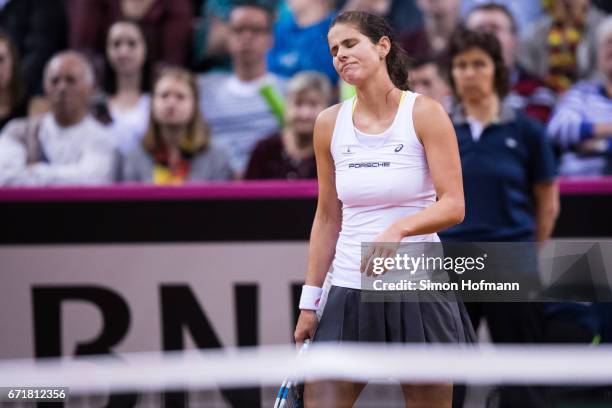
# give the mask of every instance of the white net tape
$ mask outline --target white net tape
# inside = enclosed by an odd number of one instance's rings
[[[389,379],[404,383],[459,382],[473,384],[612,384],[612,347],[558,346],[493,346],[463,347],[440,345],[345,344],[340,347],[324,344],[314,344],[303,357],[298,358],[295,349],[287,345],[174,353],[141,353],[123,354],[119,357],[99,356],[74,359],[26,360],[6,360],[0,363],[0,386],[54,386],[69,387],[71,394],[80,394],[112,391],[150,390],[255,386],[277,386],[288,376],[310,379],[342,379],[360,381]]]

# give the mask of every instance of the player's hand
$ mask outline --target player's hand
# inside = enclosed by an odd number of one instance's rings
[[[394,258],[402,238],[400,231],[396,226],[392,225],[375,238],[375,240],[363,251],[360,269],[361,273],[366,273],[367,276],[371,276],[375,275],[374,270],[374,258]],[[381,273],[376,273],[376,275],[380,275],[386,272],[385,270]]]
[[[306,310],[302,309],[300,313],[294,334],[294,338],[298,349],[302,346],[303,342],[307,339],[313,339],[315,331],[318,325],[318,321],[315,310]]]

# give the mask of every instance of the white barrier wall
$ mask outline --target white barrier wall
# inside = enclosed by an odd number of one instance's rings
[[[30,357],[55,354],[53,345],[59,341],[62,355],[81,354],[89,354],[107,346],[112,352],[152,351],[180,347],[181,334],[185,347],[214,347],[216,339],[224,346],[241,345],[238,337],[257,344],[288,343],[291,339],[293,327],[292,285],[303,281],[307,262],[307,242],[273,242],[268,243],[72,245],[24,246],[7,246],[0,248],[0,328],[0,358]]]

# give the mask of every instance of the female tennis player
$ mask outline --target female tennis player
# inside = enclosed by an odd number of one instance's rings
[[[436,101],[407,90],[406,57],[393,37],[391,28],[383,18],[364,12],[352,11],[339,14],[332,23],[328,32],[328,41],[334,65],[341,78],[356,88],[356,95],[343,103],[330,107],[320,114],[315,125],[314,140],[319,186],[318,204],[311,234],[308,269],[300,301],[300,313],[294,337],[298,344],[309,338],[315,341],[418,342],[472,342],[474,335],[467,314],[459,303],[445,304],[409,302],[361,302],[361,279],[368,263],[361,263],[361,244],[375,242],[374,255],[391,256],[392,252],[383,243],[439,241],[436,232],[461,222],[464,216],[464,202],[461,171],[456,137],[449,117]],[[305,392],[306,406],[351,407],[365,384],[336,381],[308,383]],[[407,407],[449,408],[452,400],[452,383],[424,385],[402,384]],[[320,323],[316,314],[325,276],[333,263],[332,284]]]

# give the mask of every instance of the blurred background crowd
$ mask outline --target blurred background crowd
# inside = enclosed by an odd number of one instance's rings
[[[94,185],[121,183],[177,184],[198,181],[317,178],[312,139],[315,121],[322,110],[355,94],[354,89],[337,76],[328,47],[327,30],[335,15],[346,10],[362,10],[384,16],[396,31],[396,39],[410,58],[407,88],[440,101],[455,126],[461,158],[466,205],[465,222],[440,234],[444,241],[493,242],[543,242],[551,236],[560,207],[556,176],[601,176],[612,173],[612,0],[0,0],[0,186]],[[483,304],[467,305],[474,328],[486,317],[493,342],[520,343],[568,341],[590,343],[612,343],[612,304]],[[539,393],[529,390],[508,396],[520,402],[504,406],[538,407]],[[458,407],[466,390],[456,392]]]
[[[544,165],[532,165],[543,180],[554,174],[603,176],[612,172],[612,32],[611,2],[591,0],[336,0],[0,0],[0,185],[102,184],[121,182],[140,182],[160,184],[215,180],[317,178],[311,138],[316,117],[323,109],[354,94],[352,87],[337,78],[325,36],[331,20],[342,10],[363,10],[385,16],[397,31],[397,39],[410,57],[409,89],[436,98],[449,111],[460,136],[461,125],[468,126],[476,142],[483,130],[469,116],[457,114],[457,105],[468,109],[472,98],[486,99],[490,87],[501,105],[496,124],[513,119],[520,132],[539,134],[548,146],[528,146],[530,154],[540,152]],[[463,58],[466,50],[481,48],[493,60],[498,47],[502,58],[492,79],[478,70],[482,67]],[[487,34],[469,41],[464,32]],[[521,112],[520,120],[508,117],[507,112]],[[548,158],[547,148],[554,154],[554,161]],[[505,143],[523,143],[510,138]],[[458,38],[469,42],[457,45]]]

